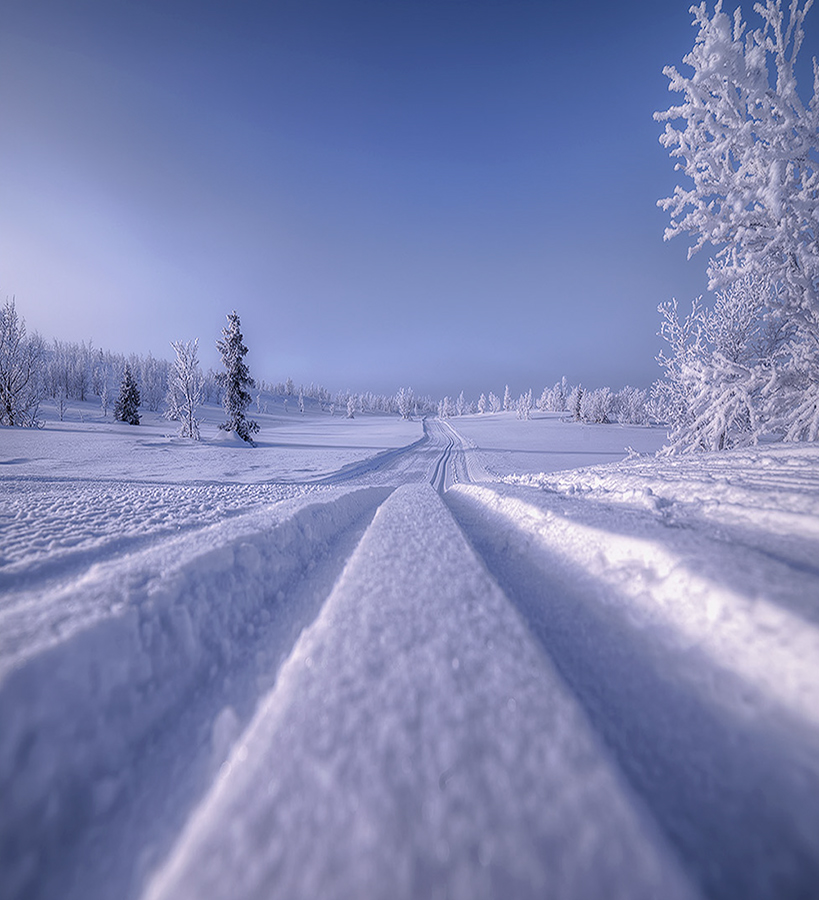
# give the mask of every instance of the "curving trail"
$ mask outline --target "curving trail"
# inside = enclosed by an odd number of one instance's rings
[[[726,476],[711,505],[691,507],[692,484],[702,490],[703,470],[665,472],[645,463],[559,475],[540,483],[504,484],[489,478],[476,449],[446,421],[433,419],[420,442],[326,477],[309,496],[294,498],[107,560],[49,594],[35,632],[19,642],[14,664],[0,685],[1,897],[78,898],[435,897],[811,897],[819,885],[819,576],[815,561],[819,482],[814,458],[800,469],[793,454],[765,456],[765,478],[754,476],[757,455]],[[46,673],[61,687],[59,705],[38,694]],[[64,749],[57,758],[45,752],[56,741]],[[36,606],[36,592],[18,598]]]

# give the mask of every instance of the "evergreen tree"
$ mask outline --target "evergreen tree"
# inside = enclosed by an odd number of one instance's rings
[[[226,371],[217,374],[217,381],[224,390],[223,404],[228,420],[219,426],[222,430],[233,431],[246,442],[253,444],[252,435],[259,431],[258,423],[245,417],[245,413],[252,400],[249,389],[255,387],[255,383],[244,360],[248,349],[243,343],[239,316],[235,310],[227,316],[228,326],[222,329],[223,339],[216,342]]]
[[[114,419],[132,425],[140,425],[139,411],[140,395],[129,364],[126,363],[120,389],[120,393],[114,407]]]

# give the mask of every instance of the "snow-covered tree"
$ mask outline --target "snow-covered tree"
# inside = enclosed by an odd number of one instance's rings
[[[503,410],[508,411],[512,409],[514,404],[508,384],[506,384],[503,400]]]
[[[693,73],[684,76],[674,67],[665,68],[671,90],[683,94],[682,102],[655,116],[667,123],[661,140],[690,181],[659,204],[672,215],[665,239],[687,232],[693,240],[689,256],[708,244],[718,250],[709,267],[709,288],[726,291],[748,278],[761,290],[763,310],[756,327],[769,338],[776,333],[778,348],[769,355],[768,380],[760,389],[765,402],[753,431],[757,436],[764,430],[784,438],[816,440],[819,429],[819,248],[816,207],[819,178],[819,72],[815,70],[812,102],[805,104],[797,91],[795,64],[804,40],[803,22],[813,0],[792,0],[785,11],[780,0],[768,0],[754,4],[762,26],[750,31],[737,8],[732,20],[722,9],[721,0],[709,16],[705,2],[692,8],[698,33],[693,50],[683,60]],[[712,377],[715,362],[736,392],[737,410],[750,401],[763,370],[734,359],[711,345],[712,353],[699,376]],[[713,384],[699,384],[697,390],[704,403],[714,410]]]
[[[412,418],[415,405],[415,398],[412,389],[406,389],[401,387],[396,396],[398,411],[402,418],[408,420]]]
[[[665,371],[665,378],[651,390],[655,407],[660,407],[670,428],[668,449],[672,451],[699,449],[719,450],[757,442],[772,422],[772,387],[776,382],[776,360],[781,344],[779,334],[761,331],[764,287],[752,278],[744,278],[718,294],[713,310],[707,310],[698,299],[693,303],[691,312],[681,320],[675,301],[659,306],[663,321],[660,334],[669,345],[669,351],[660,353],[658,361]],[[778,390],[773,392],[776,408],[781,400]]]
[[[141,397],[143,405],[151,411],[157,411],[166,395],[169,376],[169,363],[163,359],[157,359],[149,352],[145,357],[135,358],[131,368],[133,372],[138,373]]]
[[[478,413],[482,415],[486,412],[487,404],[487,399],[484,393],[481,393],[478,401],[477,408]]]
[[[120,388],[120,392],[114,407],[114,419],[133,425],[140,425],[139,411],[140,401],[140,393],[135,379],[131,370],[130,364],[126,364],[124,370]]]
[[[522,394],[519,398],[516,405],[517,417],[523,420],[527,420],[531,419],[531,412],[533,405],[532,393],[531,388],[526,394]]]
[[[222,430],[233,431],[246,442],[253,444],[252,435],[259,431],[258,422],[247,419],[245,413],[252,400],[249,389],[255,387],[255,383],[244,360],[249,349],[244,345],[239,316],[235,310],[227,315],[228,325],[222,329],[223,339],[217,341],[216,346],[220,352],[225,370],[217,375],[217,380],[224,390],[223,407],[227,416],[227,421],[219,426]]]
[[[356,400],[355,396],[351,394],[347,399],[346,408],[346,417],[352,420],[355,416],[356,408]]]
[[[466,402],[464,391],[461,391],[456,401],[455,407],[457,416],[462,416],[466,413],[467,407],[467,400]]]
[[[610,388],[606,387],[583,392],[580,403],[580,417],[582,421],[591,423],[602,424],[610,424],[614,401],[614,396]]]
[[[621,424],[640,425],[647,425],[649,420],[647,391],[630,386],[626,386],[615,394],[614,401],[614,413],[617,419]]]
[[[567,397],[566,404],[567,409],[571,414],[574,421],[582,421],[582,401],[584,390],[581,385],[577,385],[569,390]]]
[[[14,299],[6,301],[0,312],[0,424],[12,426],[33,426],[37,424],[37,415],[40,402],[43,396],[44,348],[43,341],[36,333],[31,336],[27,335],[24,320],[18,316]]]
[[[167,404],[165,415],[170,420],[180,422],[180,436],[199,440],[200,436],[197,410],[202,401],[204,379],[198,360],[198,338],[192,341],[181,341],[171,342],[176,358],[169,371],[166,400]]]
[[[566,376],[562,376],[561,381],[556,383],[552,392],[552,410],[558,412],[562,412],[568,410],[568,398],[571,389]]]
[[[501,411],[502,407],[502,402],[500,398],[492,392],[490,392],[489,397],[489,404],[491,413],[497,413]]]

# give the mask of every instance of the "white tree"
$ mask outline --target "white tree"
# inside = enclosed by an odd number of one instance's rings
[[[502,402],[500,398],[492,392],[490,392],[489,396],[489,400],[490,410],[492,414],[497,413],[501,411],[502,407]]]
[[[512,409],[514,404],[508,384],[506,384],[503,400],[503,410],[508,411]]]
[[[456,401],[456,416],[462,416],[466,413],[467,409],[467,402],[463,391],[461,391]]]
[[[765,432],[771,389],[776,382],[776,356],[781,345],[780,334],[762,330],[760,312],[764,305],[764,286],[747,276],[719,293],[713,310],[706,310],[698,299],[689,313],[681,320],[675,300],[659,307],[663,320],[660,333],[669,346],[669,351],[660,353],[658,361],[665,371],[665,378],[652,389],[655,411],[662,413],[670,427],[668,450],[720,450],[757,442]]]
[[[415,398],[412,389],[405,389],[403,387],[399,389],[396,399],[398,411],[402,418],[408,420],[412,418],[413,412],[415,405]]]
[[[479,414],[483,414],[486,412],[487,404],[487,399],[484,393],[481,393],[478,402],[477,409]]]
[[[220,429],[234,432],[246,442],[253,444],[252,435],[259,430],[258,422],[246,419],[245,413],[252,400],[249,389],[255,387],[255,383],[244,360],[248,350],[243,341],[239,316],[235,310],[227,316],[228,326],[222,329],[223,339],[217,341],[216,347],[220,352],[225,370],[216,376],[219,384],[224,388],[223,404],[227,417],[227,422],[220,425]]]
[[[711,17],[704,2],[692,8],[698,33],[693,50],[683,60],[694,71],[687,77],[671,66],[665,69],[672,90],[683,94],[683,102],[655,116],[667,123],[661,140],[690,181],[689,187],[676,186],[673,196],[659,202],[672,215],[665,239],[687,232],[694,239],[689,256],[709,244],[718,250],[709,267],[709,288],[727,290],[746,277],[763,286],[760,330],[779,335],[762,394],[766,402],[760,418],[756,420],[755,435],[765,429],[788,439],[815,440],[819,431],[819,242],[817,238],[816,196],[819,183],[819,71],[816,67],[812,102],[804,104],[798,93],[794,67],[804,40],[803,22],[813,0],[792,0],[786,12],[780,0],[755,3],[762,27],[750,31],[737,8],[732,22],[718,1]],[[747,365],[718,352],[733,371],[732,385],[746,381],[740,406],[753,399]],[[708,365],[701,372],[703,379],[714,373]]]
[[[621,424],[640,425],[648,424],[649,417],[647,408],[648,400],[647,392],[632,386],[625,386],[614,396],[614,413]]]
[[[43,378],[45,371],[43,341],[36,333],[29,337],[26,332],[25,321],[18,316],[14,299],[6,301],[0,312],[0,425],[35,427],[40,402],[43,396]]]
[[[580,402],[580,417],[582,421],[591,423],[604,424],[610,423],[614,402],[614,396],[609,387],[583,392]]]
[[[582,401],[584,390],[581,385],[577,385],[569,390],[566,402],[566,407],[575,421],[582,421]]]
[[[517,417],[523,420],[528,420],[531,418],[532,400],[532,393],[530,389],[528,393],[520,395],[516,405]]]
[[[351,394],[347,400],[346,407],[347,413],[346,417],[352,420],[355,416],[356,408],[356,400],[355,396]]]
[[[177,356],[169,371],[166,400],[167,406],[165,414],[166,418],[180,423],[180,436],[200,440],[199,423],[197,411],[202,400],[204,381],[198,359],[198,338],[193,341],[181,342],[170,342]]]

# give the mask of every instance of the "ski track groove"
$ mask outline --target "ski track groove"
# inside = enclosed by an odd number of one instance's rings
[[[595,510],[593,499],[557,497],[542,519],[557,522],[569,549],[565,553],[516,521],[504,521],[498,510],[526,489],[493,484],[473,490],[470,483],[490,480],[476,452],[447,421],[424,422],[424,437],[414,444],[317,480],[314,484],[383,488],[391,499],[395,488],[408,482],[429,483],[487,579],[497,587],[497,607],[519,619],[566,696],[566,703],[585,724],[625,802],[626,816],[635,815],[635,834],[648,834],[646,880],[633,896],[730,898],[813,897],[819,888],[819,731],[811,710],[813,685],[796,684],[802,707],[782,709],[759,683],[702,650],[692,639],[680,642],[676,624],[667,625],[668,641],[658,648],[637,613],[620,610],[611,601],[623,585],[606,585],[572,549],[574,536],[582,534],[582,513]],[[223,779],[210,777],[170,816],[177,824],[162,847],[145,847],[128,891],[118,881],[118,895],[132,899],[151,870],[156,874],[150,897],[207,896],[195,876],[198,849],[214,839],[201,822],[210,804],[239,816]],[[359,523],[398,501],[381,498],[378,505],[335,533],[333,546],[342,547],[332,564],[333,576],[313,599],[310,618],[296,624],[256,682],[268,691],[266,703],[276,706],[279,674],[295,663],[301,629],[319,616],[369,543],[372,523],[361,532]],[[432,891],[447,869],[433,862],[434,849],[392,875],[403,890],[384,890],[391,873],[375,864],[382,881],[361,880],[353,870],[351,886],[322,896],[415,897]],[[715,533],[746,537],[737,552],[803,573],[806,585],[815,585],[817,568],[808,561],[809,546],[800,552],[801,563],[755,545],[741,508],[718,510],[729,522],[709,520],[707,509],[687,513],[680,502],[676,514],[695,522],[701,517]],[[467,874],[461,859],[452,863],[461,880],[446,883],[452,897],[495,896],[513,886],[516,896],[534,896],[546,888],[536,864],[526,857],[519,872],[514,854],[508,871],[495,870],[489,894]],[[659,503],[650,511],[634,509],[635,533],[615,535],[623,555],[639,557],[644,528],[655,538],[670,523]],[[39,893],[26,895],[43,900],[90,895],[88,878],[72,894],[64,890],[75,861],[65,857]],[[254,702],[227,729],[228,745],[245,748]],[[457,765],[439,763],[430,776],[442,794],[457,782]],[[786,489],[790,481],[784,473],[763,473],[747,491]],[[578,898],[588,896],[589,882],[568,880],[554,896]],[[249,873],[243,897],[267,896],[253,880],[258,873]],[[665,891],[655,887],[652,852],[666,880]],[[611,893],[629,896],[629,885],[615,880]],[[793,510],[793,529],[798,530],[807,513]],[[327,875],[326,885],[345,877],[343,867]],[[289,896],[311,896],[291,880]],[[813,629],[799,651],[813,653]],[[782,672],[804,682],[809,669]],[[300,573],[301,590],[309,592],[309,570]],[[631,494],[599,501],[630,504]],[[24,896],[0,885],[0,898]],[[268,741],[286,741],[264,724]],[[541,853],[548,857],[548,837],[541,836]],[[782,615],[787,617],[788,598],[782,598]],[[185,889],[184,872],[196,888]],[[282,802],[294,802],[283,787]]]

